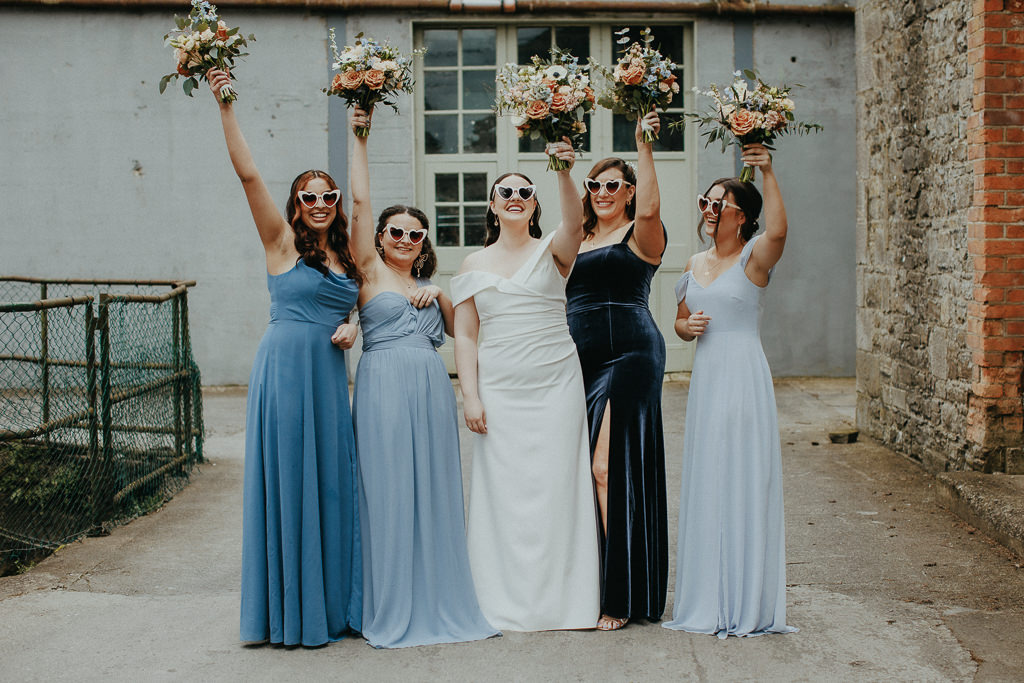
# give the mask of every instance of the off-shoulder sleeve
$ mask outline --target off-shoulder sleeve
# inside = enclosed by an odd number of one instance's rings
[[[677,302],[677,304],[682,302],[685,298],[685,297],[690,276],[690,271],[683,272],[683,274],[675,285],[675,291]]]
[[[763,235],[763,233],[753,237],[743,248],[740,259],[741,268],[745,269],[751,256],[754,245]],[[774,266],[768,270],[768,281],[769,283],[774,272]]]
[[[450,282],[451,296],[453,308],[481,291],[494,284],[492,274],[480,271],[470,271],[453,277]]]

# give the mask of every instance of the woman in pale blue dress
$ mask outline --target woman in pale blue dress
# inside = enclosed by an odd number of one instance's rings
[[[716,635],[720,638],[791,632],[796,630],[786,624],[785,584],[785,550],[780,443],[771,374],[760,343],[759,322],[762,297],[774,267],[783,252],[787,231],[786,213],[769,154],[762,145],[746,145],[743,154],[744,163],[762,169],[766,231],[755,237],[763,200],[754,185],[733,178],[717,180],[698,201],[704,232],[713,242],[709,249],[691,257],[677,286],[678,311],[674,330],[685,341],[697,340],[686,413],[673,618],[665,628]]]
[[[328,174],[313,170],[300,174],[291,185],[285,217],[281,215],[259,173],[235,117],[231,103],[220,103],[221,120],[231,161],[243,187],[266,256],[267,282],[271,297],[270,322],[258,348],[250,376],[247,406],[244,478],[240,640],[290,645],[318,646],[360,629],[362,583],[356,495],[355,455],[343,351],[331,345],[331,333],[353,308],[358,290],[359,272],[349,253],[346,217],[340,207],[341,192]],[[223,71],[211,70],[207,76],[214,95],[231,81]],[[350,325],[337,332],[340,347],[355,338]]]
[[[485,619],[477,602],[467,552],[456,402],[451,382],[437,350],[452,327],[453,311],[449,298],[429,280],[437,262],[428,237],[428,218],[416,208],[395,205],[383,211],[374,230],[369,198],[367,137],[354,136],[351,175],[353,206],[353,252],[365,279],[358,301],[363,347],[356,378],[353,412],[359,467],[359,500],[363,545],[363,636],[375,647],[392,648],[483,639],[499,634]],[[353,128],[369,127],[369,117],[359,108],[352,115]]]

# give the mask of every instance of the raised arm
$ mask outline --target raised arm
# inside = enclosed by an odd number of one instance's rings
[[[268,267],[272,267],[275,257],[289,254],[286,240],[290,235],[290,230],[285,219],[280,213],[256,167],[253,157],[240,129],[231,103],[222,103],[219,99],[219,91],[222,86],[230,84],[230,78],[224,71],[213,69],[206,74],[211,90],[219,104],[222,124],[226,143],[232,165],[242,184],[257,229],[267,255]]]
[[[653,156],[653,143],[644,143],[641,121],[638,121],[635,134],[638,154],[635,222],[634,237],[641,254],[650,260],[659,261],[666,245],[665,235],[660,216],[660,194]],[[660,119],[655,109],[642,118],[657,134],[660,129]]]
[[[745,145],[742,158],[746,164],[760,168],[763,181],[763,210],[765,221],[765,231],[763,236],[755,245],[746,269],[752,280],[757,283],[767,283],[769,271],[781,258],[786,241],[788,226],[786,213],[778,182],[773,170],[771,157],[767,149],[759,144]]]
[[[365,273],[371,274],[379,259],[374,243],[375,222],[373,217],[370,200],[370,187],[368,161],[367,137],[353,135],[353,146],[350,163],[350,179],[352,206],[351,238],[351,248],[358,267]],[[352,113],[351,124],[353,131],[363,128],[369,129],[371,114],[357,107]]]
[[[569,168],[557,172],[561,217],[561,221],[551,243],[550,249],[563,276],[567,276],[571,270],[584,235],[583,228],[583,212],[582,205],[570,174],[575,158],[575,152],[566,137],[564,142],[551,143],[551,147],[556,157],[569,163]]]

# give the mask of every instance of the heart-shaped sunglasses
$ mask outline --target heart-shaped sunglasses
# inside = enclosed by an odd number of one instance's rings
[[[584,179],[584,185],[586,189],[591,195],[595,195],[599,194],[603,186],[608,195],[614,195],[618,190],[624,186],[631,185],[629,182],[621,179],[614,179],[601,182],[591,178]]]
[[[518,187],[513,187],[499,184],[495,186],[496,195],[504,200],[510,200],[516,193],[522,201],[527,201],[535,195],[536,189],[536,185],[529,185]]]
[[[340,188],[319,193],[304,191],[297,192],[299,200],[306,208],[313,208],[317,205],[318,201],[322,201],[324,205],[329,208],[335,206],[338,202],[341,196]]]
[[[742,210],[739,206],[724,199],[716,200],[712,200],[703,195],[697,195],[697,204],[698,210],[702,213],[709,212],[714,216],[719,216],[725,207],[731,206],[742,212]]]
[[[423,229],[407,229],[403,227],[392,224],[387,224],[382,232],[388,235],[396,243],[407,237],[409,242],[413,245],[419,244],[424,240],[427,235],[427,231]]]

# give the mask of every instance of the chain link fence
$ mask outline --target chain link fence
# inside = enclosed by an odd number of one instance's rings
[[[19,571],[64,544],[89,533],[100,533],[117,523],[158,508],[186,484],[192,467],[202,460],[203,430],[199,371],[191,355],[187,291],[195,282],[161,281],[47,280],[9,277],[0,279],[0,575]]]

